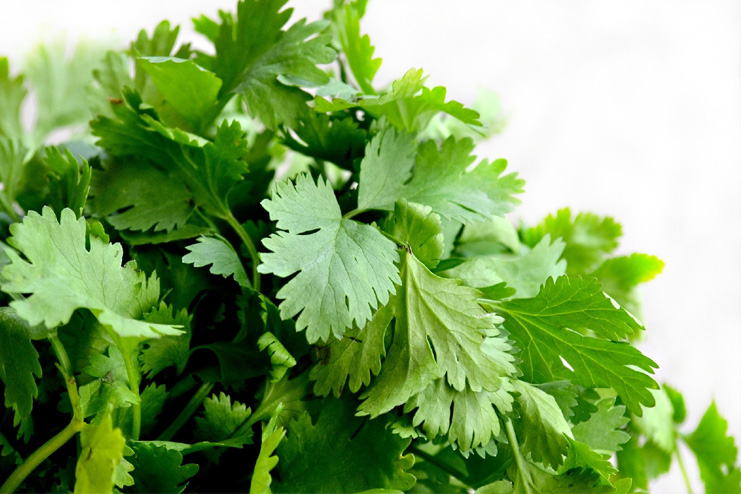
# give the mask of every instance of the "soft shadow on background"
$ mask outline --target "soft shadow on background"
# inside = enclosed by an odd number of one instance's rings
[[[432,84],[447,86],[449,97],[471,104],[479,87],[499,93],[508,127],[476,150],[480,157],[509,159],[510,167],[528,181],[522,204],[510,218],[532,223],[562,207],[612,216],[623,224],[624,238],[619,253],[647,252],[667,262],[663,275],[643,287],[646,336],[641,349],[659,364],[658,381],[668,381],[684,393],[689,409],[688,424],[694,426],[713,398],[729,423],[729,433],[741,438],[741,2],[733,0],[624,0],[618,3],[577,0],[519,2],[495,0],[371,0],[361,29],[368,34],[384,61],[376,80],[383,84],[401,76],[410,67],[424,68]],[[237,1],[78,0],[63,2],[29,0],[21,4],[4,3],[0,17],[0,52],[18,64],[22,54],[37,41],[65,33],[68,38],[107,38],[121,46],[143,28],[150,29],[163,18],[182,25],[183,39],[194,39],[188,18],[203,13],[213,16],[218,8],[233,10]],[[331,1],[303,0],[290,3],[297,11],[294,17],[318,18]],[[686,491],[676,464],[671,474],[652,485],[658,494]],[[701,490],[695,464],[689,467],[694,487]]]

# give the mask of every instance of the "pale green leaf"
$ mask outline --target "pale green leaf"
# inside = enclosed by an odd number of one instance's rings
[[[657,365],[635,348],[624,342],[616,342],[604,338],[621,337],[639,331],[642,327],[627,312],[617,307],[601,292],[599,283],[595,279],[580,280],[562,276],[557,280],[549,279],[535,298],[502,301],[496,304],[505,321],[504,326],[521,352],[517,356],[523,361],[520,366],[525,379],[543,383],[564,379],[589,387],[611,387],[616,390],[629,410],[636,414],[641,414],[641,405],[652,406],[655,400],[649,389],[657,389],[658,385],[649,375]],[[592,331],[596,336],[585,336],[577,331]]]
[[[309,175],[301,174],[294,183],[282,182],[276,184],[273,198],[262,203],[280,231],[262,241],[271,252],[261,254],[263,263],[258,266],[258,271],[284,277],[298,273],[278,291],[277,297],[283,300],[280,305],[281,315],[285,320],[297,315],[296,330],[306,329],[309,342],[328,339],[332,335],[339,337],[354,323],[361,327],[371,318],[372,312],[379,304],[385,304],[399,279],[395,263],[399,259],[394,245],[374,227],[343,218],[330,184],[321,180],[316,185]]]
[[[156,278],[147,279],[143,273],[137,271],[134,262],[121,266],[123,250],[120,244],[108,244],[96,237],[89,237],[89,248],[86,247],[86,225],[84,217],[77,219],[72,209],[63,209],[59,222],[51,208],[45,207],[42,216],[32,210],[20,224],[14,224],[11,229],[12,237],[7,241],[25,256],[25,260],[13,251],[7,251],[12,262],[2,270],[3,283],[2,288],[4,292],[31,294],[23,300],[14,300],[10,304],[20,316],[32,325],[43,323],[50,329],[68,322],[76,309],[88,309],[96,316],[99,322],[109,327],[121,337],[154,338],[169,334],[180,334],[180,330],[170,325],[150,323],[140,320],[144,311],[152,307],[157,301],[159,294],[159,285]]]
[[[113,493],[114,475],[118,465],[123,458],[125,440],[120,429],[113,427],[110,410],[103,415],[102,420],[96,425],[85,424],[80,435],[80,445],[81,449],[76,468],[76,479],[74,489],[74,494],[92,494]]]
[[[16,413],[16,420],[28,418],[32,410],[33,402],[38,396],[38,390],[34,376],[38,378],[42,377],[42,369],[39,360],[39,355],[31,341],[30,329],[26,321],[18,317],[13,309],[6,307],[0,307],[0,362],[0,379],[4,386],[4,403],[7,408],[12,407]]]
[[[202,236],[198,238],[198,243],[185,246],[189,253],[182,258],[183,263],[188,264],[192,264],[196,267],[212,266],[208,270],[215,275],[221,275],[227,278],[232,276],[241,286],[251,288],[251,284],[245,270],[241,260],[231,244],[226,239],[219,237],[210,237]]]

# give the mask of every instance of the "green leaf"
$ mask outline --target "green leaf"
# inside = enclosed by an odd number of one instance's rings
[[[457,266],[445,271],[445,277],[460,279],[468,285],[478,288],[496,285],[500,283],[506,283],[508,287],[514,289],[516,298],[526,298],[535,297],[549,278],[557,278],[565,274],[566,263],[558,260],[564,248],[563,242],[557,239],[551,243],[550,237],[546,236],[531,250],[516,258],[500,255],[493,255],[474,257],[467,259]]]
[[[499,389],[495,392],[485,391],[474,392],[468,387],[462,391],[456,391],[447,384],[444,379],[438,379],[420,393],[411,398],[404,407],[405,413],[415,409],[413,426],[423,425],[426,436],[430,439],[446,435],[449,441],[456,444],[461,453],[465,455],[471,450],[486,446],[502,432],[498,413],[507,413],[512,411],[512,388],[507,380],[502,379]]]
[[[586,444],[580,442],[572,438],[568,438],[569,450],[565,461],[560,470],[561,474],[574,469],[586,469],[591,470],[600,475],[602,483],[610,484],[610,476],[618,471],[613,466],[609,461],[610,455],[605,455],[595,451]]]
[[[136,455],[131,459],[134,469],[132,475],[135,481],[136,492],[159,493],[181,493],[188,485],[184,482],[195,475],[199,469],[197,464],[183,464],[183,456],[181,452],[162,446],[149,445],[141,442],[137,442],[132,445]]]
[[[309,414],[304,414],[290,424],[288,436],[278,447],[280,481],[275,487],[274,492],[356,492],[374,488],[388,488],[406,491],[415,484],[414,476],[406,472],[414,462],[412,455],[403,455],[411,440],[400,438],[386,427],[388,421],[383,419],[373,420],[362,419],[354,416],[355,403],[328,398],[323,401],[317,422],[313,425]]]
[[[399,259],[393,243],[387,239],[374,227],[343,218],[331,186],[322,180],[315,184],[309,175],[301,174],[294,183],[280,182],[276,184],[273,198],[261,202],[281,231],[263,240],[263,244],[272,252],[262,254],[262,264],[257,267],[260,272],[285,277],[298,273],[278,291],[277,297],[284,301],[280,304],[281,316],[286,319],[299,315],[295,325],[297,330],[306,329],[309,342],[328,339],[331,334],[339,338],[355,322],[360,328],[371,318],[372,312],[379,304],[384,305],[399,279],[395,263]]]
[[[352,393],[356,393],[362,386],[367,386],[371,380],[371,375],[378,375],[381,369],[381,361],[386,352],[384,342],[385,336],[393,315],[393,307],[391,303],[378,309],[372,318],[362,330],[352,329],[347,331],[342,339],[334,341],[323,351],[328,352],[328,358],[321,361],[311,369],[310,379],[316,381],[313,388],[315,395],[325,396],[332,392],[339,399],[349,378],[349,388]]]
[[[96,170],[91,182],[92,196],[90,203],[97,215],[104,216],[111,225],[120,230],[129,229],[137,231],[144,231],[153,228],[153,232],[178,230],[187,222],[194,210],[193,199],[184,182],[173,172],[169,173],[143,160],[135,159],[118,160],[105,160],[103,170]]]
[[[432,212],[430,207],[414,203],[409,203],[402,198],[397,203],[393,212],[383,224],[383,228],[397,240],[406,244],[413,254],[430,269],[435,269],[443,255],[444,244],[443,229],[440,216]]]
[[[664,263],[656,257],[645,254],[635,253],[628,256],[623,256],[607,259],[590,275],[598,278],[603,285],[604,290],[619,303],[632,312],[637,312],[640,305],[634,288],[639,284],[649,281],[662,272]]]
[[[571,212],[567,207],[558,211],[555,216],[549,215],[538,225],[522,232],[523,242],[531,247],[537,244],[545,235],[550,234],[552,238],[562,238],[566,245],[562,257],[568,263],[567,274],[577,274],[584,275],[591,272],[599,266],[606,255],[612,252],[618,246],[618,240],[622,233],[621,225],[608,217],[602,218],[592,213],[579,213],[572,221]]]
[[[273,381],[277,381],[281,379],[291,367],[295,366],[297,362],[293,357],[273,333],[267,332],[262,334],[257,342],[258,347],[260,351],[266,351],[270,357],[270,362],[272,366],[270,373]]]
[[[7,408],[12,407],[16,413],[15,423],[20,419],[25,419],[30,416],[34,401],[38,396],[38,390],[34,376],[41,378],[42,370],[39,360],[39,355],[32,344],[30,330],[27,322],[19,317],[12,308],[0,307],[0,359],[0,379],[4,385],[4,403]]]
[[[8,58],[4,57],[0,57],[0,108],[4,108],[0,116],[0,137],[6,137],[12,139],[18,139],[22,137],[24,133],[23,126],[21,122],[21,106],[25,98],[27,91],[24,86],[24,79],[21,74],[11,78]]]
[[[411,159],[411,137],[387,128],[375,137],[368,146],[362,163],[359,187],[359,209],[391,209],[398,198],[404,197],[409,201],[429,206],[443,217],[464,223],[489,220],[492,216],[501,216],[511,210],[520,201],[511,196],[522,191],[523,181],[516,178],[516,174],[500,176],[506,167],[506,161],[498,160],[492,163],[483,160],[472,170],[468,170],[476,158],[470,155],[473,149],[473,141],[469,139],[457,141],[453,138],[447,139],[439,149],[434,141],[427,141],[419,147],[416,157],[416,162]]]
[[[375,49],[371,44],[369,36],[360,34],[360,21],[366,6],[360,2],[353,2],[336,8],[333,12],[332,26],[341,46],[349,67],[359,87],[367,94],[375,94],[372,84],[373,79],[382,62],[380,58],[372,59]]]
[[[150,75],[157,88],[166,102],[191,124],[193,128],[198,129],[205,123],[210,123],[210,119],[217,106],[218,95],[223,82],[211,72],[199,66],[194,61],[171,57],[138,57],[137,61],[140,67]]]
[[[446,218],[465,223],[488,220],[495,216],[502,216],[513,209],[520,201],[512,196],[522,192],[523,180],[517,178],[515,173],[502,176],[507,164],[505,160],[500,159],[493,162],[483,161],[470,171],[470,167],[476,158],[470,154],[475,146],[470,138],[457,141],[451,137],[444,141],[439,149],[435,142],[428,141],[419,146],[412,179],[402,187],[402,196],[410,201],[430,206],[437,213]],[[387,166],[398,166],[395,162]]]
[[[563,463],[563,456],[567,453],[569,446],[569,440],[572,436],[571,430],[554,398],[550,395],[529,383],[513,379],[512,384],[514,389],[518,394],[516,401],[519,405],[520,418],[513,423],[522,451],[531,456],[534,461],[541,462],[546,466],[557,467]]]
[[[611,454],[621,449],[621,445],[626,443],[630,439],[630,435],[622,429],[630,420],[625,414],[625,407],[621,405],[615,405],[613,398],[607,398],[597,403],[597,411],[590,416],[588,420],[579,423],[572,428],[573,435],[576,440],[587,445],[597,452],[602,452]],[[644,418],[647,413],[644,409]]]
[[[279,458],[273,454],[280,443],[285,436],[285,429],[277,424],[277,419],[278,415],[276,413],[264,427],[262,433],[262,441],[259,454],[256,462],[250,486],[250,494],[271,494],[270,486],[272,483],[272,477],[270,472],[278,464]]]
[[[304,155],[333,163],[345,169],[352,169],[354,160],[363,156],[368,131],[359,127],[358,123],[352,118],[348,117],[342,118],[314,112],[310,112],[300,117],[293,131],[299,139],[297,141],[288,130],[284,131],[284,143],[292,149]]]
[[[411,176],[414,164],[415,148],[414,137],[410,134],[398,131],[390,126],[386,126],[366,145],[364,158],[361,163],[358,191],[358,206],[359,210],[372,209],[393,210],[395,203],[402,195],[404,184]]]
[[[210,28],[216,52],[216,56],[207,58],[210,68],[223,82],[219,97],[223,98],[233,93],[241,94],[250,115],[257,118],[269,128],[273,128],[282,123],[294,128],[297,116],[307,111],[306,101],[310,99],[309,95],[300,89],[284,82],[306,87],[318,86],[328,81],[328,75],[315,65],[333,62],[336,53],[329,45],[332,36],[321,33],[327,25],[326,20],[307,24],[304,19],[297,22],[285,31],[281,30],[292,14],[292,9],[280,10],[288,0],[243,0],[238,3],[236,20],[228,13],[220,12],[221,22],[217,30]],[[207,24],[200,20],[202,26]]]
[[[697,457],[701,478],[708,493],[741,493],[741,470],[737,463],[738,451],[733,438],[727,435],[727,421],[719,414],[714,401],[703,416],[697,428],[688,436],[684,438],[687,444]]]
[[[381,372],[362,397],[366,399],[359,408],[359,413],[374,417],[404,403],[413,395],[421,391],[437,378],[445,376],[449,384],[458,391],[463,391],[466,384],[474,391],[497,391],[500,378],[515,373],[511,348],[494,326],[502,320],[485,312],[477,303],[479,292],[454,281],[433,275],[413,254],[405,253],[401,271],[402,285],[397,291],[395,306],[396,323],[391,347]]]
[[[120,428],[113,428],[110,409],[108,409],[100,422],[96,425],[85,424],[80,434],[80,445],[81,449],[76,468],[76,479],[74,489],[74,494],[90,494],[109,493],[113,492],[114,480],[114,475],[118,465],[122,461],[125,444],[125,440]]]
[[[573,279],[563,276],[555,280],[549,279],[535,298],[502,301],[496,305],[505,319],[504,326],[522,352],[518,355],[523,361],[521,367],[525,379],[541,383],[564,379],[589,387],[613,387],[630,410],[637,415],[642,414],[641,405],[652,406],[655,400],[649,390],[659,387],[649,375],[657,365],[627,343],[612,341],[604,338],[624,337],[643,328],[627,312],[613,305],[609,298],[601,293],[600,284],[593,279]],[[577,332],[589,329],[595,336],[585,336]]]
[[[139,93],[126,89],[120,102],[111,104],[116,118],[100,116],[91,123],[92,133],[99,138],[97,144],[113,156],[128,158],[123,166],[128,166],[132,157],[150,160],[155,166],[180,179],[191,193],[197,205],[202,207],[211,214],[226,219],[230,214],[228,199],[229,193],[247,171],[247,164],[241,159],[247,153],[247,143],[239,123],[225,121],[217,128],[214,140],[210,142],[177,129],[166,128],[149,105],[144,104]],[[174,189],[171,197],[176,195]]]
[[[377,118],[384,117],[397,128],[409,132],[419,132],[425,130],[434,116],[442,112],[452,116],[466,124],[474,126],[481,126],[478,113],[465,107],[461,103],[454,101],[445,102],[446,90],[443,86],[430,89],[424,86],[426,80],[421,69],[409,69],[402,78],[393,82],[391,86],[379,94],[359,95],[345,99],[338,97],[331,102],[321,96],[326,95],[327,91],[318,91],[319,96],[315,100],[315,110],[319,112],[331,112],[340,111],[352,108],[360,108]],[[351,96],[351,94],[342,94],[342,96]]]
[[[158,385],[154,382],[145,387],[140,396],[142,413],[142,431],[146,434],[154,428],[164,407],[167,397],[167,392],[166,385]]]
[[[186,246],[186,250],[191,251],[182,258],[183,263],[188,264],[192,264],[197,267],[211,266],[209,270],[213,275],[221,275],[227,278],[231,276],[243,287],[251,288],[251,284],[245,270],[241,260],[231,244],[225,239],[221,237],[208,237],[202,236],[197,239],[198,243]]]
[[[7,241],[25,256],[25,261],[16,252],[6,251],[12,262],[2,270],[2,290],[8,293],[32,294],[23,300],[14,300],[10,304],[20,316],[32,325],[43,323],[50,329],[68,322],[76,309],[82,308],[90,310],[101,324],[109,327],[121,337],[154,338],[169,334],[181,334],[180,330],[170,325],[149,323],[141,320],[142,312],[156,304],[159,294],[158,281],[153,277],[148,279],[131,263],[121,266],[123,250],[120,244],[107,244],[95,236],[88,239],[90,247],[86,249],[86,224],[84,218],[77,219],[71,209],[62,210],[59,223],[52,209],[45,206],[42,216],[31,210],[21,224],[14,224],[11,228],[12,237]]]
[[[240,426],[247,422],[251,414],[251,410],[244,405],[236,401],[232,404],[231,397],[222,392],[217,396],[204,399],[204,412],[203,417],[196,417],[196,437],[202,440],[214,442],[226,442],[240,445],[252,443],[252,428],[246,428],[240,431]]]
[[[515,254],[520,254],[521,246],[518,236],[517,231],[509,219],[496,216],[485,222],[472,223],[465,225],[460,235],[456,240],[456,250],[465,257],[471,257],[485,255],[498,254],[508,250]]]
[[[49,147],[47,151],[45,162],[50,171],[49,195],[46,200],[48,205],[59,215],[64,207],[72,209],[78,217],[82,215],[88,194],[92,171],[87,161],[82,159],[81,164],[67,148],[64,155],[55,147]]]
[[[0,192],[0,205],[6,210],[4,211],[12,216],[17,215],[14,208],[14,203],[18,194],[23,175],[24,168],[27,161],[27,150],[23,145],[19,139],[11,139],[4,136],[0,135],[0,181],[3,185],[3,189]]]
[[[669,454],[672,454],[676,449],[676,431],[674,423],[672,419],[673,415],[673,409],[671,401],[663,389],[651,390],[655,403],[653,407],[644,407],[642,416],[633,418],[633,422],[637,429],[645,435],[652,442]]]
[[[172,366],[176,367],[177,374],[181,374],[184,370],[190,355],[191,327],[191,318],[185,309],[178,311],[161,301],[158,308],[147,315],[146,320],[152,323],[174,325],[183,328],[183,333],[178,335],[170,335],[145,341],[139,355],[143,372],[148,374],[150,379],[165,369]]]
[[[37,114],[31,147],[41,146],[51,131],[66,126],[85,123],[91,116],[88,103],[88,91],[93,79],[92,69],[103,57],[106,48],[99,43],[81,42],[76,43],[70,55],[66,54],[67,48],[65,43],[60,42],[50,45],[39,45],[27,54],[24,65],[24,73],[33,86],[35,91]]]

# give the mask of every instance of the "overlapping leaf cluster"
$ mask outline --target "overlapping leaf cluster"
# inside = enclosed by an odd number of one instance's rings
[[[737,451],[714,404],[692,434],[678,431],[686,415],[681,394],[651,378],[658,365],[631,344],[642,336],[636,287],[660,273],[663,263],[649,254],[613,255],[622,230],[613,219],[561,210],[537,226],[515,228],[505,216],[516,208],[524,182],[502,160],[476,160],[474,142],[498,128],[500,123],[447,98],[445,87],[429,88],[422,70],[412,69],[384,89],[373,82],[381,61],[360,26],[366,2],[337,2],[321,22],[291,21],[285,0],[239,0],[236,12],[195,19],[195,30],[213,44],[209,52],[178,44],[178,29],[164,22],[120,52],[81,47],[67,60],[63,50],[40,49],[27,60],[25,76],[12,74],[6,59],[0,59],[0,166],[1,245],[0,374],[5,410],[0,416],[0,492],[362,492],[632,492],[648,488],[648,481],[667,470],[682,440],[696,455],[707,492],[741,492]],[[20,109],[32,88],[41,110],[34,126],[23,125]],[[57,148],[43,146],[50,131],[72,126],[72,139]]]

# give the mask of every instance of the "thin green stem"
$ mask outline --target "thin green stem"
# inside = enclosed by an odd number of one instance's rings
[[[460,482],[468,487],[470,487],[461,477],[461,472],[457,471],[449,466],[440,461],[434,456],[424,451],[413,445],[408,449],[414,454],[420,457],[431,464],[440,469],[444,471],[456,479]]]
[[[130,390],[134,393],[138,399],[140,396],[140,376],[138,370],[135,366],[132,357],[131,352],[125,351],[124,347],[120,344],[117,344],[118,348],[122,351]],[[139,399],[138,401],[132,405],[132,411],[133,415],[132,424],[131,439],[138,441],[141,433],[141,404]]]
[[[56,331],[55,331],[47,337],[57,358],[66,378],[74,374],[73,368],[67,352]]]
[[[75,418],[65,428],[45,443],[30,455],[10,476],[0,487],[0,494],[6,494],[14,492],[22,483],[29,474],[42,462],[65,444],[83,428],[84,422]]]
[[[164,441],[168,441],[175,435],[197,410],[211,391],[215,384],[211,382],[204,382],[191,398],[188,403],[175,419],[159,436],[156,440]]]
[[[676,453],[678,461],[679,466],[684,479],[688,494],[693,494],[692,486],[691,485],[688,474],[685,467],[680,451],[679,444],[676,444]]]
[[[520,475],[522,479],[524,488],[526,494],[532,494],[531,485],[531,480],[528,472],[526,469],[525,461],[520,451],[517,439],[511,420],[506,420],[505,425],[507,436],[514,455],[518,470],[518,475]]]
[[[260,260],[257,250],[252,240],[242,226],[236,219],[230,211],[226,218],[227,222],[237,234],[248,249],[252,262],[252,277],[253,289],[258,292],[260,291],[260,275],[257,270]]]
[[[366,210],[364,209],[355,209],[343,215],[343,219],[350,219],[359,214],[366,212]]]

